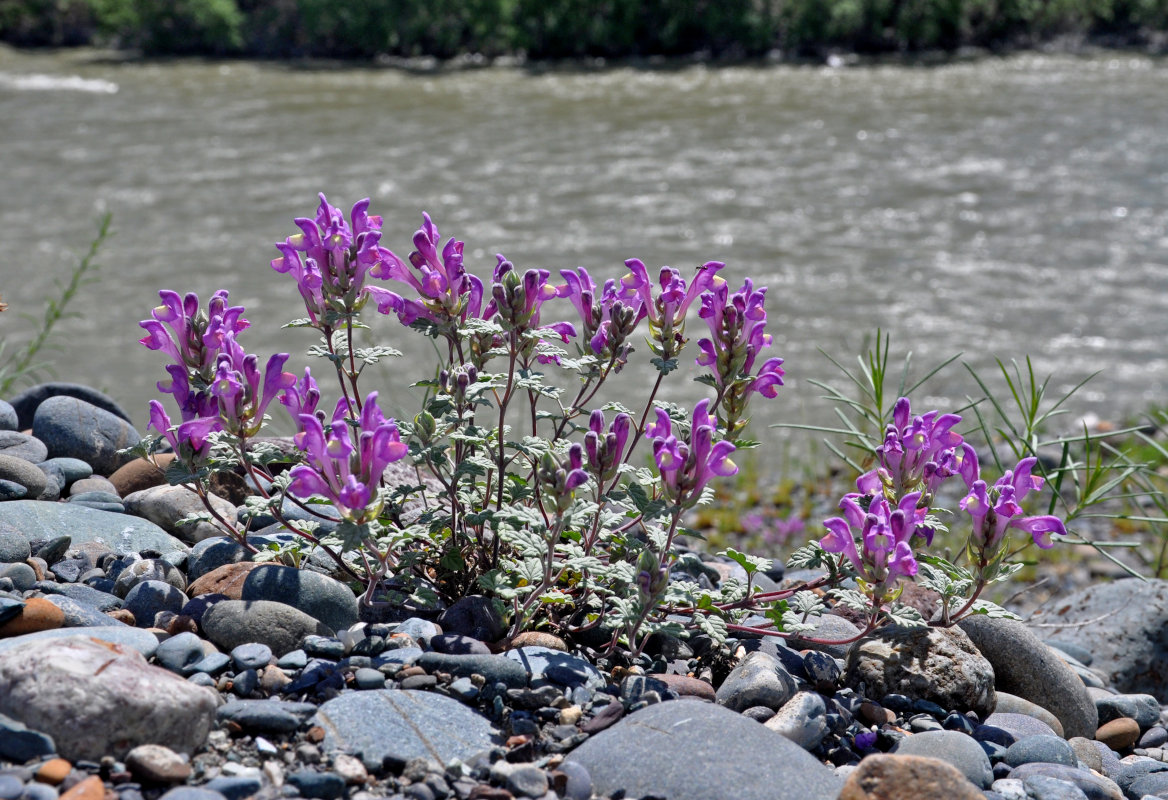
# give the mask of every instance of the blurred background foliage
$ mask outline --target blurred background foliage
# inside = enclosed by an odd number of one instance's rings
[[[631,58],[705,53],[718,58],[752,58],[778,50],[789,56],[817,57],[836,50],[870,54],[947,50],[968,46],[995,48],[1036,45],[1060,36],[1078,36],[1108,44],[1142,44],[1168,29],[1168,0],[166,0],[0,0],[0,40],[19,46],[109,45],[153,55],[187,55],[369,59],[379,56],[450,58],[462,54],[502,55],[522,53],[537,59],[596,57]]]

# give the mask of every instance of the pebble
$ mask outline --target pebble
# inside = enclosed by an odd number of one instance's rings
[[[46,489],[47,481],[46,474],[34,464],[23,458],[9,454],[11,450],[0,452],[0,478],[23,488],[24,492],[18,496],[30,496],[34,498],[40,495]],[[12,497],[13,492],[9,491],[8,495],[14,499],[19,497]]]
[[[271,648],[265,644],[254,642],[250,642],[238,646],[231,650],[230,657],[236,670],[259,669],[267,666],[273,659],[273,653]]]
[[[741,711],[753,706],[764,706],[777,712],[797,691],[795,680],[787,671],[777,657],[761,650],[748,654],[728,675],[716,691],[716,703],[733,711]]]
[[[78,398],[58,395],[46,399],[37,406],[32,422],[32,435],[46,444],[49,457],[62,457],[77,458],[89,464],[95,473],[108,476],[133,457],[120,455],[118,451],[136,444],[141,437],[130,423],[109,411]]]
[[[65,613],[55,605],[44,598],[32,597],[24,601],[19,613],[0,625],[0,638],[15,637],[25,634],[61,628],[65,621]]]
[[[968,781],[961,771],[940,759],[922,756],[877,754],[865,758],[848,776],[838,796],[838,800],[892,800],[896,798],[945,798],[949,800],[984,800],[984,795]]]
[[[1138,741],[1140,734],[1139,726],[1136,720],[1124,717],[1120,717],[1100,726],[1096,732],[1095,739],[1101,742],[1113,750],[1121,751],[1130,748]]]
[[[826,716],[827,710],[823,697],[815,692],[802,691],[797,693],[764,723],[765,727],[776,732],[807,750],[814,750],[829,732]]]
[[[190,777],[192,770],[187,760],[169,748],[158,744],[144,744],[134,748],[127,753],[124,760],[127,768],[139,780],[150,783],[166,784],[179,783]]]
[[[335,773],[324,773],[304,770],[288,774],[286,777],[287,783],[296,788],[300,795],[307,798],[319,798],[323,800],[334,800],[342,795],[345,790],[345,779]]]
[[[248,573],[242,587],[241,601],[276,601],[291,606],[318,620],[333,631],[342,631],[357,623],[359,617],[356,597],[346,585],[316,572],[273,564],[264,564]]]
[[[939,759],[957,768],[971,783],[983,789],[988,788],[993,781],[991,766],[987,755],[974,739],[962,733],[941,730],[922,732],[902,739],[893,749],[893,754],[920,756]]]
[[[1013,767],[1036,762],[1062,764],[1068,766],[1076,766],[1076,757],[1074,751],[1069,743],[1060,737],[1039,734],[1022,737],[1008,747],[1004,755],[1003,761]]]
[[[0,431],[0,455],[13,458],[19,459],[32,465],[42,462],[48,458],[48,448],[43,442],[31,435],[14,431]]]
[[[322,623],[306,614],[286,604],[270,601],[238,601],[227,600],[214,604],[202,617],[202,628],[205,635],[221,649],[229,651],[240,644],[258,642],[269,646],[277,657],[298,648],[303,637],[310,635],[332,636],[334,632]]]
[[[35,772],[35,780],[56,786],[64,782],[69,775],[73,768],[72,763],[66,759],[62,758],[52,758],[42,764]]]

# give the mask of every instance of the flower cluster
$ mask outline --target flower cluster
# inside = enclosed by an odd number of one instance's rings
[[[716,274],[725,266],[723,262],[709,261],[700,266],[695,276],[688,283],[677,269],[667,266],[661,268],[658,282],[660,291],[656,293],[644,262],[634,258],[624,262],[631,271],[622,278],[618,297],[626,302],[640,300],[650,323],[651,343],[656,354],[663,359],[675,358],[685,344],[684,329],[686,315],[691,305],[707,291],[721,287],[726,281]]]
[[[825,551],[845,555],[857,572],[859,579],[870,585],[881,602],[893,591],[898,578],[914,576],[919,571],[910,542],[914,535],[925,535],[917,532],[917,523],[923,519],[923,509],[916,508],[920,493],[909,493],[895,507],[891,507],[883,495],[865,496],[853,494],[846,496],[839,505],[845,516],[828,519],[824,524],[829,533],[819,542]]]
[[[742,419],[750,393],[757,393],[768,398],[776,398],[778,387],[783,385],[783,359],[775,357],[765,360],[754,375],[754,365],[762,349],[771,345],[772,337],[766,330],[765,287],[756,289],[748,277],[741,289],[731,295],[725,281],[702,295],[699,315],[710,328],[710,338],[699,339],[697,365],[710,367],[723,409],[727,428],[733,432],[746,423]]]
[[[566,298],[574,306],[582,321],[582,337],[587,343],[588,351],[605,362],[611,362],[617,370],[624,365],[631,350],[628,340],[638,324],[648,313],[646,305],[639,295],[624,299],[619,296],[616,280],[608,279],[599,293],[595,283],[583,266],[572,270],[561,270],[560,275],[566,282],[556,288],[557,297]]]
[[[733,476],[739,469],[729,457],[735,450],[734,444],[726,440],[716,441],[716,423],[708,414],[709,400],[704,399],[695,406],[688,441],[681,440],[673,433],[673,422],[665,409],[657,408],[656,421],[647,427],[646,434],[652,441],[654,459],[661,473],[666,496],[679,507],[688,508],[697,503],[703,490],[714,476]]]
[[[1049,515],[1022,517],[1021,501],[1029,492],[1040,490],[1045,484],[1044,478],[1032,474],[1032,470],[1037,461],[1033,456],[1021,460],[1013,470],[1009,470],[990,487],[981,479],[973,481],[969,494],[961,500],[960,505],[972,518],[973,528],[970,538],[971,551],[977,554],[975,561],[991,561],[1001,553],[1009,527],[1028,533],[1038,547],[1045,549],[1053,546],[1051,534],[1066,535],[1065,526],[1059,518]]]

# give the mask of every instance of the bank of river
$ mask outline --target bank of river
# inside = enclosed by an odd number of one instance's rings
[[[1168,286],[1168,144],[1162,128],[1168,108],[1168,62],[1128,54],[1093,57],[1022,55],[937,66],[667,68],[537,72],[499,68],[432,74],[361,68],[313,69],[240,62],[126,63],[93,51],[30,53],[0,49],[0,222],[5,250],[0,291],[14,309],[38,315],[103,210],[113,211],[117,234],[104,251],[102,280],[84,290],[79,317],[63,324],[57,373],[104,388],[143,422],[159,362],[134,342],[160,287],[207,294],[222,286],[250,309],[252,349],[301,351],[312,342],[277,326],[297,314],[295,286],[268,268],[275,242],[293,231],[291,218],[311,213],[319,189],[341,206],[367,195],[386,220],[386,244],[403,256],[425,209],[443,232],[466,240],[468,260],[486,274],[500,251],[521,267],[588,267],[595,276],[618,275],[624,257],[687,268],[708,259],[723,259],[735,284],[748,275],[769,286],[776,354],[786,357],[790,381],[777,400],[755,409],[757,422],[831,420],[811,381],[835,378],[834,369],[817,349],[851,362],[865,334],[881,326],[922,365],[960,351],[979,369],[1029,354],[1057,391],[1103,368],[1072,410],[1109,417],[1162,400],[1168,375],[1164,299]],[[958,402],[976,388],[959,367],[940,380],[922,405]],[[394,324],[377,328],[415,364],[429,355],[429,343]],[[387,371],[382,394],[413,409],[405,381]],[[11,311],[0,318],[4,339],[17,346],[29,333]],[[631,370],[620,387],[626,401],[647,387],[648,371]],[[703,387],[680,380],[670,398],[693,404]]]

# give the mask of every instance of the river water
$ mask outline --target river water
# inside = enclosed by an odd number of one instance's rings
[[[312,215],[318,190],[343,207],[366,195],[386,221],[384,243],[403,256],[425,209],[444,235],[466,240],[468,262],[487,273],[498,251],[522,268],[587,266],[594,276],[617,276],[627,256],[688,269],[708,259],[724,260],[735,285],[748,275],[768,286],[775,354],[785,357],[789,380],[778,399],[755,403],[755,432],[777,453],[785,437],[767,424],[831,421],[830,407],[810,380],[833,380],[839,375],[823,353],[850,363],[877,326],[891,333],[895,355],[910,350],[922,366],[958,352],[979,371],[1029,355],[1056,393],[1103,369],[1079,396],[1065,425],[1084,414],[1110,419],[1164,400],[1168,376],[1168,62],[1125,54],[1088,57],[1025,55],[941,66],[617,68],[567,71],[502,68],[423,74],[394,70],[197,62],[127,63],[89,51],[32,54],[0,49],[0,293],[13,308],[0,319],[0,336],[16,347],[30,335],[19,311],[39,315],[104,210],[113,212],[116,235],[102,253],[100,281],[83,289],[51,352],[58,377],[101,387],[128,408],[141,427],[161,369],[157,355],[134,343],[161,287],[207,295],[221,286],[249,309],[248,349],[262,354],[310,346],[308,334],[277,329],[296,314],[298,296],[291,282],[268,268],[274,242],[293,232],[292,217]],[[407,385],[431,353],[428,342],[391,324],[374,331],[408,355],[369,378],[400,410],[417,410]],[[942,375],[916,405],[957,403],[978,389],[958,366]],[[627,371],[618,389],[626,403],[643,394],[653,374],[641,368]],[[692,406],[704,388],[683,378],[666,395]]]

